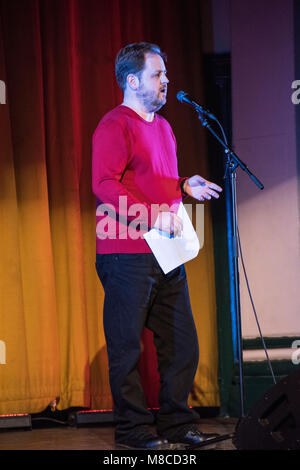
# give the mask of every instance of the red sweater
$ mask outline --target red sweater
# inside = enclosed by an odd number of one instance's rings
[[[156,113],[153,122],[147,122],[134,111],[126,106],[120,105],[109,112],[101,119],[93,135],[92,182],[93,191],[97,198],[97,224],[96,253],[146,253],[151,251],[142,235],[152,227],[155,221],[159,210],[176,210],[182,198],[180,183],[182,179],[178,177],[176,149],[176,141],[169,123],[161,116]],[[168,206],[158,208],[164,203]]]

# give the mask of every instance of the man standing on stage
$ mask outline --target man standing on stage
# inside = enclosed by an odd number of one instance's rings
[[[105,292],[103,317],[109,362],[109,373],[116,422],[115,439],[118,445],[129,448],[159,449],[170,443],[197,444],[213,436],[201,433],[197,424],[199,416],[187,406],[188,395],[191,389],[198,362],[198,340],[191,310],[184,264],[165,275],[161,269],[142,235],[153,227],[179,237],[183,223],[174,211],[186,193],[200,201],[219,197],[220,187],[197,175],[187,178],[179,178],[177,166],[176,141],[169,123],[156,112],[166,103],[168,80],[165,65],[165,56],[157,45],[146,43],[134,43],[123,48],[117,55],[115,67],[117,81],[124,94],[123,103],[106,114],[97,126],[93,138],[93,191],[98,201],[97,220],[96,267]],[[153,416],[147,407],[137,368],[140,355],[140,336],[145,326],[153,332],[157,354],[160,377],[159,409],[156,419],[157,436],[152,432]]]

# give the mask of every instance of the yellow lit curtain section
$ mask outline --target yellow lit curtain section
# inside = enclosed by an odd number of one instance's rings
[[[112,408],[105,341],[102,322],[103,291],[95,272],[95,199],[91,190],[91,139],[93,131],[102,115],[122,100],[114,78],[114,58],[119,49],[127,43],[142,40],[159,43],[168,55],[168,72],[174,83],[178,80],[178,89],[191,89],[191,78],[182,74],[181,70],[194,69],[195,91],[202,93],[199,1],[183,2],[179,1],[149,2],[118,0],[103,1],[89,0],[29,0],[22,2],[0,1],[0,79],[6,83],[6,104],[0,104],[0,347],[0,413],[34,413],[43,411],[51,401],[57,399],[58,410],[75,406],[108,409]],[[196,406],[218,406],[217,365],[217,341],[213,260],[212,230],[208,205],[205,210],[205,244],[198,257],[187,266],[192,304],[200,340],[200,363],[189,402]],[[205,148],[197,120],[188,111],[176,108],[175,87],[169,94],[170,106],[166,107],[165,114],[173,126],[185,160],[178,163],[183,177],[193,171],[206,176]],[[140,370],[150,406],[156,406],[158,381],[151,335],[145,331]],[[186,51],[182,46],[183,40],[190,45]],[[159,22],[155,12],[160,10]]]

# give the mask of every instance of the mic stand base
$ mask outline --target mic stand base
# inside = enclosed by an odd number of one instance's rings
[[[214,438],[208,439],[202,442],[197,444],[193,444],[189,446],[187,446],[185,450],[196,450],[196,449],[212,445],[225,440],[233,439],[235,435],[235,433],[228,433],[230,434],[221,435]]]

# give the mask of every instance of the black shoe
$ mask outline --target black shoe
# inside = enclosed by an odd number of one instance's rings
[[[138,426],[130,431],[124,437],[116,439],[116,446],[129,449],[135,449],[158,450],[167,450],[177,449],[181,448],[173,444],[169,444],[167,439],[162,437],[158,437],[153,434],[150,427],[146,425]]]
[[[219,434],[213,433],[208,434],[200,431],[199,427],[195,424],[186,424],[169,430],[164,433],[163,437],[167,438],[170,443],[179,443],[191,445],[196,445],[209,440],[215,438],[219,436]]]

